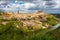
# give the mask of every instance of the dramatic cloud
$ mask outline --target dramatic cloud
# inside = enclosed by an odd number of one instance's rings
[[[47,11],[50,10],[50,12],[54,10],[51,9],[58,9],[56,10],[60,9],[60,0],[15,0],[17,1],[13,0],[1,0],[0,3],[0,9],[6,10],[6,11],[10,10],[13,11],[11,10],[16,11],[16,10],[25,11],[32,11],[45,10]],[[46,10],[46,9],[47,9],[48,10]]]
[[[56,4],[54,8],[60,8],[60,0],[52,0],[57,3]]]
[[[26,11],[30,8],[32,8],[36,6],[34,3],[24,2],[19,2],[18,4],[16,0],[14,3],[9,3],[11,4],[5,5],[7,6],[2,9],[10,11],[9,10],[13,11],[11,10],[15,9],[13,10],[21,10],[19,11],[23,10],[24,11],[25,10]]]

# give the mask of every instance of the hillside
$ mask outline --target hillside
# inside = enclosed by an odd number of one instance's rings
[[[18,13],[13,13],[13,12],[2,12],[2,13],[0,13],[0,40],[44,40],[45,39],[45,40],[50,40],[51,38],[52,40],[54,39],[55,40],[56,39],[55,36],[53,36],[53,34],[48,33],[48,34],[44,35],[43,37],[42,34],[44,34],[45,31],[51,27],[57,24],[59,22],[59,18],[56,17],[50,14],[45,14],[44,12],[41,12],[39,11],[39,12],[31,13],[31,14],[24,14],[24,13],[22,14],[22,13],[20,13],[18,14]],[[54,34],[54,35],[56,35]],[[48,38],[48,39],[47,38]],[[55,38],[55,39],[54,38]]]
[[[39,10],[38,12],[32,13],[31,14],[22,14],[22,13],[20,13],[18,14],[18,13],[6,12],[6,13],[1,13],[1,15],[0,15],[0,20],[2,25],[5,25],[8,24],[9,22],[15,22],[13,23],[16,26],[16,28],[20,29],[20,28],[24,30],[26,30],[27,33],[28,31],[36,31],[36,30],[40,30],[40,29],[47,29],[50,28],[51,26],[53,26],[59,22],[59,19],[50,14],[45,14],[44,12],[40,12]],[[16,22],[18,22],[16,23]],[[17,24],[18,23],[18,24]]]

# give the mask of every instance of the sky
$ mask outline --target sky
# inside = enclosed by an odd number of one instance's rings
[[[60,15],[60,0],[0,0],[0,10],[9,11],[11,11],[15,12],[19,10],[19,11],[24,12],[30,12],[43,11],[47,13],[59,13]]]

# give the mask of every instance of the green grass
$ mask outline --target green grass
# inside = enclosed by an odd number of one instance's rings
[[[57,24],[58,20],[58,18],[54,17],[55,16],[51,15],[47,18],[47,22],[51,25],[53,26]]]
[[[2,31],[4,32],[0,33],[0,40],[60,40],[60,28],[57,29],[47,33],[46,34],[42,36],[42,33],[45,33],[41,31],[43,30],[41,30],[37,32],[31,32],[27,34],[28,33],[24,33],[19,29],[18,29],[11,25],[13,24],[9,23],[5,26],[7,26],[10,27],[8,30],[4,29],[7,31]],[[0,26],[3,27],[4,27],[4,26]],[[11,26],[9,26],[9,25],[10,25]]]
[[[2,34],[0,34],[0,40],[60,40],[60,34],[58,33],[60,31],[58,29],[56,30],[59,31],[55,34],[56,31],[55,30],[52,32],[50,32],[41,37],[41,35],[34,34],[33,36],[33,34],[29,35],[23,33],[19,31],[12,31],[6,32]],[[54,33],[53,34],[53,32],[54,32]],[[56,35],[57,35],[57,36],[56,37]]]
[[[18,21],[17,19],[14,18],[15,19],[7,20],[7,19],[0,19],[0,21],[4,21],[4,22],[7,21],[8,23],[6,25],[4,25],[0,23],[0,40],[60,40],[60,27],[57,29],[47,33],[44,35],[43,35],[45,31],[41,29],[41,30],[35,31],[35,32],[23,32],[24,30],[21,29],[21,27],[23,27],[23,23]],[[52,18],[48,18],[48,21],[47,22],[50,23],[51,25],[55,25],[56,24],[54,20],[56,18],[52,17]],[[20,26],[19,30],[18,28],[17,29],[15,24],[16,24]],[[16,23],[14,24],[14,23]],[[30,29],[31,29],[31,28]]]

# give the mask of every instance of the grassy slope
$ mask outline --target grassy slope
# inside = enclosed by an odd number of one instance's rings
[[[47,34],[44,35],[43,37],[42,34],[43,32],[41,32],[41,30],[39,32],[33,32],[33,33],[29,32],[28,34],[24,33],[22,31],[20,31],[20,29],[15,28],[14,24],[13,24],[13,22],[9,22],[9,20],[8,21],[9,23],[6,24],[6,25],[2,25],[0,24],[0,26],[2,29],[0,29],[0,31],[1,33],[0,33],[0,40],[60,40],[60,28],[57,29],[47,33]],[[14,19],[14,20],[10,20],[10,21],[17,21]],[[2,19],[2,21],[7,21]],[[22,25],[19,25],[22,26]],[[50,22],[48,21],[48,22]],[[6,28],[5,27],[6,27]],[[4,30],[3,30],[4,29]]]
[[[59,28],[51,32],[53,34],[57,40],[60,40],[60,26]]]
[[[28,35],[21,32],[19,30],[11,31],[4,32],[3,34],[0,34],[0,40],[60,40],[60,28],[57,29],[53,31],[48,33],[41,37],[40,32],[39,35],[35,34],[34,35],[32,34]]]

